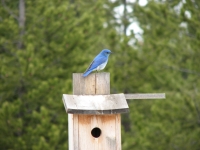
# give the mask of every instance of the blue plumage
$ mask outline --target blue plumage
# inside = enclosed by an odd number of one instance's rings
[[[111,50],[105,49],[101,51],[94,59],[86,71],[84,72],[83,77],[85,77],[89,75],[92,71],[96,70],[98,71],[104,69],[108,61],[109,55],[113,52],[109,51]]]

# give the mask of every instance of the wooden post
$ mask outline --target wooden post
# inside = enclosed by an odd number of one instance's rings
[[[68,118],[69,130],[68,128],[69,136],[69,150],[121,150],[121,118],[120,114],[97,115],[70,114],[68,114]],[[82,73],[73,73],[73,95],[106,95],[110,94],[110,73],[91,73],[87,78],[82,77]]]
[[[87,77],[83,78],[81,73],[73,73],[73,94],[76,95],[95,95],[93,94],[103,95],[110,94],[110,74],[108,73],[95,73],[91,74]]]

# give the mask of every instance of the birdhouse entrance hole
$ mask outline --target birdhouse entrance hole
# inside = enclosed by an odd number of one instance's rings
[[[92,129],[91,133],[93,137],[98,138],[101,134],[101,129],[97,127],[96,127]]]

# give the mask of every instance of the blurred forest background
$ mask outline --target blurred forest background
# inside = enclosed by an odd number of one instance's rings
[[[122,150],[199,150],[200,146],[200,51],[200,0],[147,0],[146,5],[140,5],[139,1],[129,0],[59,0],[1,0],[0,11],[0,150],[63,150],[68,148],[68,140],[67,116],[62,101],[62,93],[72,93],[72,73],[84,72],[92,60],[104,47],[113,51],[108,64],[104,71],[111,73],[111,93],[166,93],[167,98],[163,100],[129,100],[130,113],[122,115]],[[130,31],[129,27],[133,22],[137,23],[142,32]],[[115,10],[120,7],[124,11],[120,13]]]

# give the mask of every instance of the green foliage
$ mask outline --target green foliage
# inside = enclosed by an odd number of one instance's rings
[[[25,10],[26,8],[26,17],[25,32],[22,37],[23,45],[20,49],[17,46],[20,39],[18,21],[13,16],[10,11],[17,14],[18,10],[18,2],[14,5],[5,0],[6,6],[0,6],[1,16],[0,33],[1,37],[0,44],[0,84],[0,102],[1,124],[0,128],[1,134],[0,149],[67,149],[68,145],[67,140],[68,136],[67,127],[67,116],[62,103],[62,93],[72,93],[71,78],[73,72],[83,72],[92,58],[98,51],[104,47],[105,40],[102,36],[107,32],[103,25],[105,15],[102,2],[92,2],[94,3],[80,2],[75,3],[64,1],[45,0],[41,1],[26,1]],[[86,54],[91,52],[91,56]]]
[[[130,114],[122,115],[122,146],[124,150],[137,149],[150,149],[154,150],[173,149],[198,150],[200,146],[199,142],[200,134],[200,96],[199,92],[200,84],[199,58],[200,36],[199,8],[200,2],[187,0],[165,1],[157,1],[151,0],[144,6],[140,6],[138,2],[114,1],[67,1],[59,0],[25,1],[26,18],[24,35],[20,36],[19,22],[16,18],[19,12],[18,1],[5,0],[5,5],[0,6],[0,120],[0,149],[68,149],[67,137],[68,139],[67,117],[61,99],[63,93],[72,93],[72,72],[84,72],[95,55],[103,48],[108,48],[115,52],[111,56],[105,71],[109,71],[111,76],[111,93],[154,93],[165,92],[167,97],[165,100],[135,100],[129,102]],[[127,29],[134,19],[144,32],[140,37],[134,32],[127,36]],[[116,19],[114,8],[121,5],[134,9],[132,12],[124,11],[122,16]],[[22,47],[17,46],[21,39]]]
[[[200,3],[195,1],[195,5],[189,1],[183,4],[180,0],[177,4],[170,2],[165,2],[149,1],[146,6],[141,6],[136,3],[133,4],[134,10],[133,12],[143,31],[142,40],[137,40],[134,33],[129,36],[123,37],[123,42],[120,43],[119,49],[120,53],[114,67],[115,70],[113,83],[114,87],[113,92],[117,92],[122,91],[126,93],[132,93],[165,92],[167,96],[167,100],[136,100],[129,103],[131,114],[123,119],[124,128],[123,137],[123,149],[130,149],[199,149],[200,146],[198,140],[200,137],[199,131],[200,119],[200,109],[199,93],[198,93],[200,85],[199,78],[199,44],[198,35],[200,22],[196,20],[199,10],[196,6],[200,6]],[[178,6],[178,11],[174,8],[179,3],[182,3],[182,7]],[[135,39],[134,45],[129,44],[129,40]],[[191,13],[191,17],[185,14],[189,12]],[[130,17],[133,16],[130,12]]]

